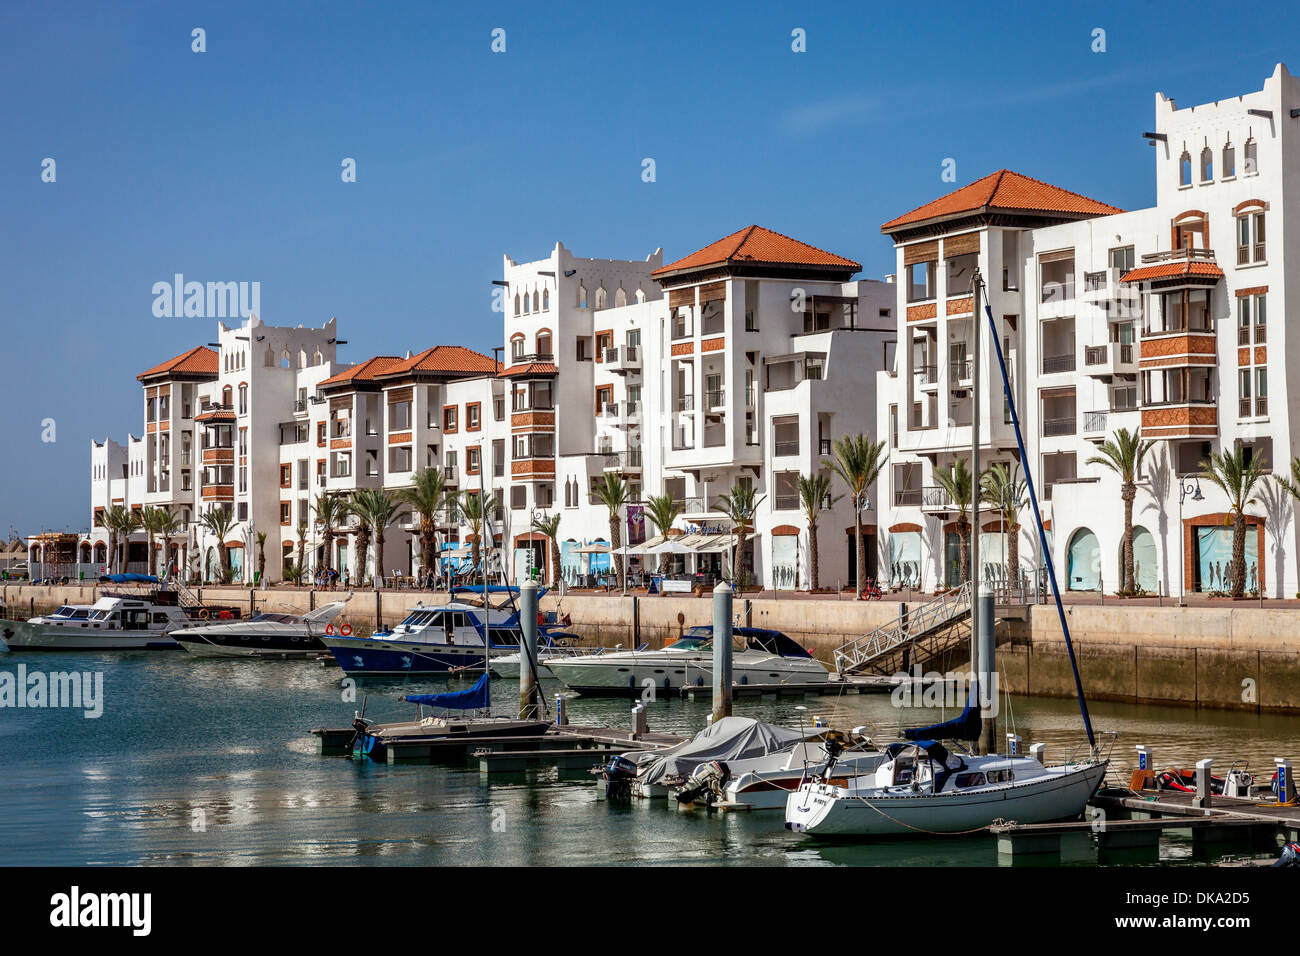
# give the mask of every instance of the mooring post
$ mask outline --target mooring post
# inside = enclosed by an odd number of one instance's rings
[[[996,673],[994,621],[994,596],[990,594],[979,596],[978,637],[978,675],[981,712],[981,751],[986,754],[997,753],[996,728],[996,709],[998,701],[996,682]]]
[[[1214,758],[1205,758],[1196,762],[1195,768],[1196,796],[1193,801],[1193,806],[1199,808],[1209,808],[1212,802],[1211,781],[1211,766]]]
[[[555,722],[557,726],[563,726],[568,724],[567,711],[567,697],[563,694],[555,694],[555,709],[556,717]]]
[[[715,588],[713,594],[713,703],[712,712],[714,721],[732,715],[732,639],[733,635],[732,612],[732,588],[724,581]]]
[[[522,628],[519,681],[519,718],[523,720],[536,719],[538,710],[536,698],[537,690],[535,664],[537,659],[538,633],[538,594],[536,581],[529,576],[520,587],[520,616]]]
[[[1296,794],[1292,773],[1292,765],[1290,760],[1285,758],[1274,758],[1276,769],[1278,787],[1277,792],[1279,803],[1287,803],[1293,800]]]

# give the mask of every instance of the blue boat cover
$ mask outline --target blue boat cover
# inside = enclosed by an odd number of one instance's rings
[[[135,573],[120,573],[118,574],[107,574],[99,576],[101,581],[108,581],[112,583],[159,583],[159,579],[154,575],[147,575]]]
[[[490,707],[490,674],[484,673],[470,690],[437,694],[407,695],[402,698],[407,702],[451,709],[481,709]]]
[[[940,739],[974,741],[979,739],[981,730],[981,716],[974,684],[972,684],[967,706],[959,716],[944,722],[919,728],[903,729],[902,736],[907,740],[919,742]]]

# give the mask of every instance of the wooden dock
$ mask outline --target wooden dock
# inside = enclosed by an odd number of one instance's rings
[[[1012,820],[989,828],[996,839],[1000,858],[1052,855],[1061,857],[1086,856],[1094,849],[1101,855],[1121,851],[1155,857],[1162,834],[1171,832],[1190,833],[1194,857],[1213,856],[1226,846],[1244,847],[1256,852],[1274,851],[1280,843],[1300,839],[1300,806],[1279,806],[1262,796],[1250,799],[1212,795],[1209,806],[1197,806],[1195,793],[1173,790],[1139,790],[1107,787],[1090,799],[1091,818],[1080,821],[1020,825]]]

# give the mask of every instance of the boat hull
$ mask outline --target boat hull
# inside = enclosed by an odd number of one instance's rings
[[[192,636],[182,632],[176,636],[177,642],[187,651],[196,656],[242,657],[301,658],[319,657],[328,653],[327,648],[314,638],[300,638],[296,640],[279,636],[269,636],[265,639],[255,636],[246,642],[236,639]]]
[[[5,621],[0,627],[0,636],[10,651],[86,651],[129,650],[179,650],[180,646],[170,633],[155,631],[108,630],[15,621]]]
[[[544,721],[485,720],[481,721],[465,721],[461,730],[448,732],[421,732],[419,725],[411,725],[409,730],[389,734],[369,733],[359,734],[353,746],[353,756],[375,759],[386,757],[388,745],[414,744],[437,741],[462,740],[469,742],[480,738],[501,737],[530,737],[543,735],[551,725]]]
[[[786,828],[815,836],[880,837],[951,835],[976,831],[1002,819],[1028,824],[1079,818],[1104,777],[1107,765],[1105,761],[1094,764],[1077,765],[1004,787],[928,795],[883,795],[876,789],[861,790],[817,784],[806,785],[788,796],[786,804]]]
[[[467,668],[482,668],[484,660],[483,646],[462,646],[410,641],[397,641],[373,638],[349,638],[333,636],[321,638],[322,642],[347,674],[362,676],[393,676],[413,674],[444,674]],[[512,649],[503,648],[496,654],[509,654]]]
[[[618,660],[608,655],[602,662],[550,661],[546,664],[552,674],[577,693],[589,696],[640,696],[649,685],[663,691],[672,691],[687,686],[703,687],[712,685],[712,659],[658,659]],[[788,666],[787,661],[775,666],[772,660],[745,662],[733,659],[733,683],[737,685],[768,685],[822,683],[829,679],[829,673],[820,666]]]

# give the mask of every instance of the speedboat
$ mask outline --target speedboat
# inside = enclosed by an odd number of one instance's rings
[[[806,782],[786,798],[785,822],[788,830],[820,836],[853,836],[860,837],[959,834],[982,830],[1001,818],[1024,824],[1078,819],[1105,776],[1108,761],[1092,760],[1047,767],[1034,756],[1009,754],[972,755],[950,750],[936,740],[890,744],[887,758],[872,775],[853,778],[842,783],[832,780]]]
[[[264,612],[245,620],[209,623],[187,628],[175,635],[176,641],[190,653],[206,656],[307,657],[329,653],[320,638],[333,630],[331,622],[346,608],[346,602],[332,602],[303,615],[273,612]],[[351,635],[351,626],[344,625],[344,630]]]
[[[0,631],[9,650],[113,650],[180,649],[172,634],[195,623],[175,599],[175,592],[156,592],[148,596],[106,595],[91,605],[63,605],[52,614],[36,616],[26,621],[3,621]]]
[[[639,695],[650,685],[666,691],[688,685],[703,686],[711,684],[713,661],[712,627],[694,627],[676,641],[659,650],[639,650],[552,660],[546,665],[552,674],[577,693],[592,695]],[[742,685],[752,684],[820,683],[829,679],[831,673],[803,647],[780,631],[738,626],[732,630],[736,646],[732,656],[733,683]]]
[[[548,666],[548,662],[605,653],[607,649],[602,647],[582,646],[574,645],[568,642],[578,639],[577,635],[543,630],[539,635],[539,642],[542,642],[537,651],[539,677],[554,677]],[[490,668],[497,676],[508,679],[517,679],[520,673],[521,653],[517,652],[492,657]]]
[[[521,630],[517,612],[509,609],[453,602],[437,607],[415,606],[399,624],[388,631],[378,631],[366,637],[339,633],[322,635],[319,640],[330,651],[347,674],[372,676],[445,673],[483,666],[485,654],[495,657],[519,653]]]

